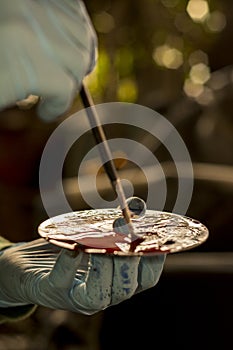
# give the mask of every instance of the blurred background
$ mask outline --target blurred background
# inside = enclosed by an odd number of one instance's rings
[[[94,350],[139,348],[154,349],[160,346],[177,346],[181,349],[216,349],[230,349],[232,341],[231,337],[233,306],[233,158],[233,58],[232,42],[233,20],[233,2],[226,0],[193,0],[95,1],[89,0],[86,4],[98,35],[99,43],[99,56],[97,66],[86,80],[95,103],[119,101],[135,103],[148,107],[160,113],[172,123],[183,138],[192,159],[194,172],[194,191],[187,215],[200,221],[209,228],[209,238],[205,243],[191,251],[168,255],[159,285],[145,292],[135,296],[130,300],[90,317],[40,307],[30,318],[19,322],[0,326],[0,350],[60,350],[87,349]],[[48,138],[61,120],[46,125],[38,119],[35,108],[26,109],[22,106],[1,112],[0,125],[0,214],[1,234],[14,242],[31,240],[38,237],[37,225],[47,217],[40,200],[38,177],[40,158]],[[171,211],[177,191],[177,178],[170,165],[172,161],[163,146],[149,135],[142,135],[140,131],[118,126],[106,126],[107,137],[127,137],[137,139],[153,152],[164,168],[167,179],[168,192],[165,210]],[[91,135],[87,132],[71,149],[64,166],[64,188],[74,211],[89,208],[76,187],[72,187],[78,165],[94,143]],[[138,172],[134,165],[123,161],[122,153],[117,159],[120,174],[128,174],[130,178]],[[109,184],[100,171],[99,179],[104,198],[110,198]],[[146,199],[146,184],[143,180],[135,184],[135,194]],[[66,118],[82,107],[78,95],[73,106],[62,118]],[[95,158],[86,165],[87,174],[95,171]]]

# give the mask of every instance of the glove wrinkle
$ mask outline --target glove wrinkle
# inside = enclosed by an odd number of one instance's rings
[[[145,290],[155,286],[158,282],[160,278],[163,268],[166,257],[166,254],[159,254],[154,256],[148,257],[141,257],[140,264],[139,263],[138,282],[138,286],[136,292],[137,293],[138,293]]]
[[[65,249],[63,249],[58,256],[58,257],[54,266],[50,273],[49,278],[49,283],[53,286],[57,288],[69,288],[72,284],[74,280],[79,265],[81,261],[83,256],[83,252],[79,252],[77,256],[75,258],[73,252],[71,252]]]
[[[26,243],[18,244],[8,247],[0,253],[0,278],[1,282],[0,297],[0,308],[27,305],[32,304],[39,305],[53,309],[59,309],[91,315],[130,298],[137,292],[144,290],[153,286],[157,283],[162,271],[165,256],[161,255],[150,257],[125,257],[96,254],[87,254],[80,251],[77,256],[73,251],[69,251],[55,246],[47,242],[43,239],[39,239],[34,241]]]

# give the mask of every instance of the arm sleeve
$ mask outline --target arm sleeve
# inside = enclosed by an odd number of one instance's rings
[[[14,321],[18,321],[28,317],[34,312],[37,307],[36,305],[24,305],[26,306],[21,306],[5,308],[0,308],[0,324],[7,322]],[[0,251],[7,248],[14,244],[1,236],[0,237]],[[0,282],[0,289],[1,287],[1,280]]]

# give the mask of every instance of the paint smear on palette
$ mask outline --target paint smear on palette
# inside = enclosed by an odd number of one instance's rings
[[[191,249],[205,242],[209,234],[207,227],[197,220],[184,216],[172,213],[150,210],[146,210],[145,216],[132,218],[132,222],[135,232],[139,238],[133,252],[129,250],[131,241],[129,235],[113,228],[113,224],[116,219],[122,216],[121,210],[109,208],[111,209],[95,209],[72,212],[56,216],[46,220],[39,225],[38,231],[41,236],[52,243],[65,248],[73,250],[82,250],[89,253],[125,255],[149,255],[165,253],[173,253]]]

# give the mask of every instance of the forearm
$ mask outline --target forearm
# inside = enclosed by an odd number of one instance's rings
[[[30,316],[35,310],[37,306],[33,305],[23,305],[25,306],[10,307],[4,308],[0,308],[0,324],[6,322],[13,321],[17,321],[25,318]],[[0,251],[13,245],[13,243],[4,238],[0,236]],[[0,289],[1,287],[1,280],[0,282]],[[7,275],[7,270],[6,273]]]

